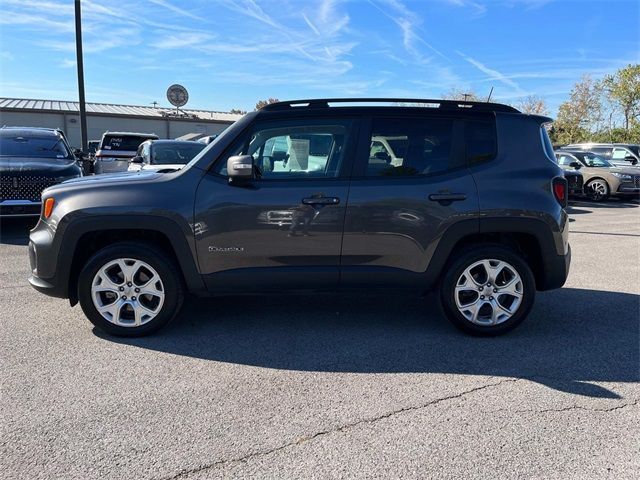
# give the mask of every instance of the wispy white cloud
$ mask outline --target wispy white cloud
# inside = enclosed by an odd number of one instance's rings
[[[60,67],[63,68],[71,68],[76,66],[76,60],[65,58],[60,63]]]
[[[29,27],[35,30],[64,33],[70,33],[76,31],[72,20],[67,21],[59,20],[54,20],[42,15],[31,13],[23,13],[4,10],[0,18],[0,25],[9,25]]]
[[[149,44],[155,48],[166,49],[184,48],[199,45],[210,42],[216,37],[210,34],[197,32],[179,32],[177,33],[171,33],[161,37],[159,40],[153,41]]]
[[[489,79],[500,82],[508,86],[518,92],[522,91],[519,85],[513,80],[507,76],[498,71],[487,66],[478,60],[468,56],[461,52],[457,51],[456,53],[466,61],[473,66],[479,70],[487,75]]]
[[[165,0],[146,0],[153,4],[159,6],[179,15],[185,17],[193,19],[204,22],[205,18],[204,18],[193,13],[183,8],[177,6]]]

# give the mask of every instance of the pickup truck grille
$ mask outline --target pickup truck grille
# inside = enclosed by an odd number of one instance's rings
[[[633,179],[634,187],[636,188],[640,188],[640,175],[635,175],[634,177],[633,175]]]
[[[29,200],[35,202],[40,202],[42,191],[46,188],[55,184],[55,178],[43,176],[20,176],[2,175],[0,178],[0,201],[9,200]]]

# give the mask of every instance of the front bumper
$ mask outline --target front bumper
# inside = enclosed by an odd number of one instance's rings
[[[5,200],[0,202],[0,217],[36,217],[40,215],[41,209],[41,202],[38,202],[26,200]]]
[[[28,248],[28,254],[31,274],[28,280],[31,285],[38,291],[47,295],[60,298],[68,298],[68,273],[70,269],[71,259],[60,263],[58,259],[59,245],[54,233],[46,223],[42,220],[31,230]]]

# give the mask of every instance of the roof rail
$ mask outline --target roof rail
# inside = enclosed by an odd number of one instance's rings
[[[495,103],[451,100],[437,99],[418,99],[396,98],[329,98],[327,99],[307,99],[275,102],[265,106],[260,110],[271,111],[285,110],[295,108],[308,108],[312,109],[323,108],[330,108],[330,104],[341,103],[382,103],[411,104],[405,106],[426,107],[430,107],[444,109],[468,109],[474,111],[483,111],[521,113],[515,108],[507,105]]]

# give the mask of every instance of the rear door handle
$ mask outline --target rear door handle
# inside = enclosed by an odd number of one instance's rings
[[[303,204],[312,205],[337,205],[340,203],[340,199],[336,197],[316,197],[318,198],[311,197],[303,198],[302,201]]]
[[[448,193],[444,194],[430,194],[428,198],[432,201],[436,201],[442,204],[449,204],[455,201],[462,201],[466,199],[466,195],[458,193]]]

